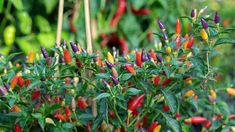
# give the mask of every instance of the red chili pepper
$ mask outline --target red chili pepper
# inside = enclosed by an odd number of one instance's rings
[[[70,53],[68,49],[65,49],[64,52],[64,59],[67,64],[71,64],[72,63],[72,59]]]
[[[235,118],[235,114],[232,114],[228,116],[228,119],[231,120]]]
[[[193,46],[194,42],[194,37],[191,37],[188,42],[186,48],[189,49]]]
[[[184,123],[187,124],[197,124],[202,123],[207,121],[207,118],[206,118],[199,116],[194,116],[188,119],[185,119]]]
[[[79,69],[80,67],[81,69],[82,65],[81,61],[77,58],[76,59],[76,64]]]
[[[179,19],[177,19],[176,24],[176,34],[178,34],[179,35],[181,31],[180,23]]]
[[[153,36],[153,30],[149,30],[151,31],[148,31],[147,36],[148,41],[150,42],[152,40]]]
[[[15,126],[14,131],[15,132],[22,132],[22,130],[21,126],[17,123]]]
[[[24,85],[24,81],[21,75],[20,77],[19,75],[17,83],[21,89]]]
[[[70,118],[71,116],[71,112],[68,106],[66,107],[65,108],[65,113],[66,117]]]
[[[59,120],[63,120],[61,121],[65,120],[65,116],[61,114],[58,113],[54,115],[55,118]]]
[[[207,120],[204,125],[204,128],[209,129],[211,126],[211,122],[212,124],[211,120]]]
[[[176,46],[179,47],[180,45],[181,40],[181,36],[179,35],[177,35],[175,40],[176,42]]]
[[[34,100],[40,97],[40,93],[41,95],[40,91],[36,91],[32,93],[32,100]]]
[[[133,112],[138,106],[142,105],[143,99],[144,101],[145,94],[143,94],[141,95],[134,100],[130,102],[128,102],[128,111]]]
[[[143,8],[139,9],[139,10],[134,8],[133,6],[131,9],[131,12],[136,15],[149,15],[151,11],[148,9]]]
[[[77,98],[79,99],[77,100],[78,102],[78,108],[82,109],[86,109],[88,107],[88,103],[87,105],[86,101],[83,100],[81,96]]]
[[[16,74],[12,79],[11,81],[10,88],[14,89],[16,85],[18,82],[18,76]]]
[[[90,122],[87,122],[86,125],[86,132],[90,132],[91,127]]]
[[[171,81],[171,79],[169,78],[165,80],[162,84],[163,87],[170,83]]]
[[[129,65],[126,64],[125,67],[132,75],[136,75],[136,70],[135,72],[134,68]]]
[[[223,118],[222,114],[218,114],[212,118],[213,121],[216,120]]]
[[[141,56],[141,52],[137,51],[136,52],[136,65],[140,67],[141,67],[142,63]]]
[[[158,124],[158,122],[156,121],[152,123],[148,128],[148,132],[155,132],[153,131],[154,129]]]
[[[160,83],[160,76],[158,75],[159,76],[155,76],[154,79],[154,83],[155,85],[159,85]]]
[[[111,22],[110,23],[110,27],[112,28],[116,26],[122,16],[125,12],[126,8],[126,0],[119,0],[118,3],[118,5],[117,10],[115,14],[112,18]]]
[[[153,49],[151,49],[150,52],[150,54],[154,61],[158,60],[157,59],[156,55]]]
[[[31,79],[27,79],[25,82],[26,89],[28,87],[31,81],[29,80]]]
[[[115,117],[115,113],[113,111],[109,111],[109,115],[111,118]]]
[[[163,111],[166,112],[170,110],[170,107],[167,105],[163,105]]]
[[[178,121],[181,117],[182,116],[178,113],[176,113],[175,116]]]

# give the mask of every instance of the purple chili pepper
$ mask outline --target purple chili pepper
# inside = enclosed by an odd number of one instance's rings
[[[107,81],[103,79],[102,80],[103,82],[106,87],[110,87],[109,83]]]
[[[109,67],[109,69],[113,69],[112,68],[114,65],[109,62],[109,61],[105,59],[105,64],[106,62],[107,67]]]
[[[157,21],[158,25],[161,30],[165,30],[165,26],[164,25],[160,20],[159,18]]]
[[[197,10],[195,9],[193,9],[191,13],[191,17],[194,18],[196,15]]]
[[[49,57],[47,52],[46,52],[45,48],[41,47],[41,51],[44,58],[47,59]]]
[[[146,131],[142,126],[140,129],[140,132],[146,132]]]
[[[141,57],[141,61],[144,62],[146,61],[146,58],[144,48],[142,48]]]
[[[202,27],[205,29],[209,28],[208,27],[208,24],[203,17],[201,20]]]
[[[70,45],[74,53],[78,52],[78,47],[71,41],[70,40]]]
[[[6,89],[9,90],[10,88],[9,84],[5,83],[3,84]]]
[[[151,61],[152,58],[150,53],[147,53],[148,60]]]
[[[64,57],[60,57],[59,59],[59,63],[63,63],[62,64],[66,61],[64,61]]]
[[[118,81],[115,77],[111,76],[110,77],[115,85],[118,85]]]
[[[61,43],[63,47],[66,47],[66,41],[63,39],[62,38],[62,43]]]
[[[5,87],[0,87],[0,93],[3,97],[8,91]]]
[[[157,55],[156,56],[158,61],[161,62],[162,62],[162,57]]]
[[[85,55],[87,53],[85,49],[83,48],[82,47],[82,51]]]
[[[168,39],[168,37],[166,33],[167,32],[163,32],[163,37],[166,42]]]
[[[214,23],[217,24],[220,22],[220,17],[217,11],[214,18]]]

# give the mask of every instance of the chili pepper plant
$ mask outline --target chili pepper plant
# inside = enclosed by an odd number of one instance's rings
[[[235,96],[235,88],[231,87],[219,91],[216,86],[217,78],[217,70],[210,62],[212,54],[216,51],[216,46],[226,43],[230,43],[234,40],[227,35],[229,29],[224,29],[220,24],[220,17],[218,12],[208,17],[203,17],[193,9],[191,17],[182,17],[176,21],[176,29],[174,33],[168,32],[167,27],[159,18],[156,22],[159,27],[159,32],[154,34],[162,41],[150,50],[145,48],[128,51],[125,55],[118,54],[117,49],[106,53],[97,50],[93,53],[89,53],[77,43],[62,41],[60,47],[52,48],[53,54],[48,54],[45,48],[41,47],[41,52],[35,56],[32,52],[26,57],[25,61],[12,59],[19,53],[12,54],[8,56],[1,56],[0,65],[1,74],[0,101],[0,109],[1,113],[0,120],[0,124],[1,130],[6,131],[13,130],[17,132],[26,131],[114,131],[146,131],[150,132],[167,131],[223,131],[234,130],[234,110],[229,109],[228,102],[219,97],[221,93],[228,93],[229,97]],[[181,27],[180,23],[184,19],[188,19],[191,23],[193,31],[185,35],[181,34]],[[115,26],[115,20],[110,24]],[[115,19],[119,20],[117,14]]]

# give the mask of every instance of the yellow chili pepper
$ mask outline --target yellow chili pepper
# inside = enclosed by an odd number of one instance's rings
[[[114,59],[111,53],[109,51],[107,54],[107,58],[110,63],[113,64],[114,64]]]
[[[206,29],[202,29],[201,34],[202,39],[206,41],[208,40],[208,36],[205,30]]]
[[[154,129],[153,132],[160,132],[161,128],[161,125],[157,125]]]
[[[214,98],[215,100],[217,96],[215,91],[212,89],[210,91],[210,96]]]
[[[165,56],[166,63],[167,61],[169,63],[171,61],[171,57],[169,56]]]
[[[189,97],[194,95],[195,94],[194,90],[190,89],[191,90],[186,91],[184,95],[184,97]]]
[[[170,54],[171,52],[171,47],[168,46],[165,50],[167,54]]]
[[[27,62],[32,63],[34,62],[34,52],[32,51],[31,50],[27,57]]]
[[[235,88],[227,88],[226,90],[229,95],[231,96],[235,96]]]

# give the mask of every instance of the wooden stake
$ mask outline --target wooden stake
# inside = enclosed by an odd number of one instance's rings
[[[64,0],[59,0],[59,3],[58,16],[57,30],[56,41],[56,46],[59,47],[61,38],[62,27],[63,13],[64,4]]]

